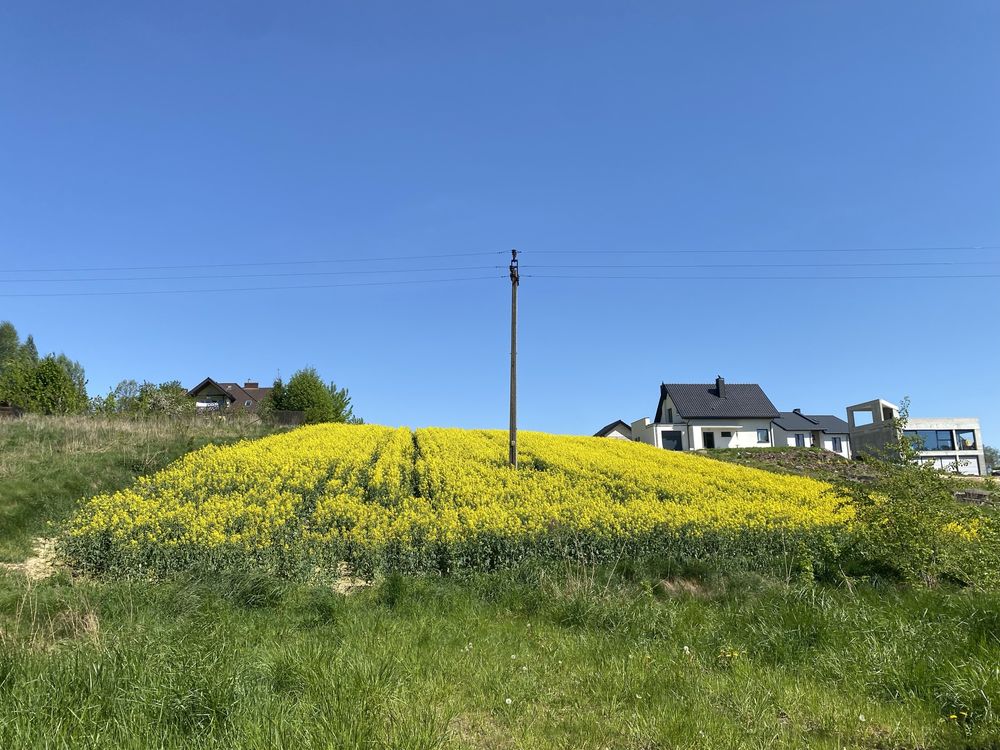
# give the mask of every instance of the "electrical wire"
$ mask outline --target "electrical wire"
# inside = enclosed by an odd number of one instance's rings
[[[153,276],[131,276],[76,278],[44,278],[0,279],[0,283],[58,283],[125,281],[157,281],[234,279],[253,278],[271,278],[313,276],[324,276],[409,273],[444,272],[479,270],[492,270],[504,268],[500,266],[461,266],[455,267],[411,268],[403,269],[368,269],[325,271],[314,271],[227,275],[223,277],[217,275]]]
[[[241,261],[221,263],[169,265],[80,267],[3,269],[7,273],[34,273],[128,271],[166,270],[177,270],[203,268],[219,268],[265,266],[298,265],[337,263],[372,262],[468,257],[503,254],[507,251],[484,251],[478,252],[376,257],[344,258],[334,258],[307,260],[277,261]]]
[[[982,261],[924,261],[878,262],[822,263],[765,263],[761,264],[743,263],[685,264],[530,264],[529,268],[564,269],[620,269],[679,269],[696,269],[762,268],[839,268],[937,266],[972,266],[1000,264],[1000,260],[986,260]]]
[[[767,248],[761,249],[683,249],[625,250],[612,248],[599,250],[555,250],[533,249],[529,251],[530,255],[561,254],[571,254],[575,255],[586,254],[691,254],[766,254],[846,253],[859,252],[926,252],[1000,250],[1000,245],[967,245],[963,246],[921,246],[899,247],[847,247],[780,249]]]
[[[239,292],[274,291],[281,290],[331,289],[335,288],[410,285],[507,278],[500,275],[457,277],[450,278],[341,283],[337,284],[244,287],[197,289],[105,291],[75,292],[8,293],[0,293],[1,298],[40,297],[73,297],[163,295]]]
[[[522,274],[522,277],[573,280],[655,280],[690,281],[703,280],[713,281],[722,280],[757,281],[782,280],[817,281],[836,280],[911,280],[932,279],[936,280],[959,279],[983,279],[1000,278],[1000,274],[950,275],[850,275],[795,276],[783,275],[749,276],[721,276],[715,275],[691,276],[609,275],[590,275],[584,276],[537,274]]]

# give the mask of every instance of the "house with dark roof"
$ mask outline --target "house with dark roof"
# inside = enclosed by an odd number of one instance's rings
[[[773,445],[772,422],[781,415],[758,384],[727,383],[720,375],[713,383],[689,384],[661,384],[659,400],[653,422],[646,418],[631,423],[632,439],[670,450],[694,450],[720,448],[768,447]]]
[[[245,381],[242,386],[235,382],[222,382],[207,378],[196,386],[188,391],[188,396],[195,399],[198,410],[203,411],[256,411],[259,405],[272,391],[273,387],[260,387],[259,383],[254,381]]]
[[[607,425],[594,434],[594,437],[606,437],[614,439],[632,440],[632,433],[630,425],[619,419]]]
[[[846,458],[851,458],[852,454],[849,424],[844,420],[832,415],[804,415],[800,409],[796,409],[791,412],[781,412],[779,417],[773,421],[773,437],[775,446],[810,447],[818,447],[838,454]]]

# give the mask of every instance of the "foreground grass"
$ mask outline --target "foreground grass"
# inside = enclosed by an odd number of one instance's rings
[[[615,575],[580,569],[475,578],[461,583],[438,578],[393,578],[347,598],[326,588],[287,584],[256,575],[207,579],[187,578],[158,584],[46,582],[30,589],[14,579],[0,580],[0,747],[419,748],[803,748],[994,747],[1000,728],[995,706],[1000,697],[1000,599],[971,592],[905,591],[867,586],[850,590],[789,585],[760,579],[660,580],[666,568]]]
[[[194,419],[179,421],[139,421],[85,417],[45,417],[29,416],[19,420],[0,420],[0,561],[20,561],[31,551],[33,537],[52,533],[51,522],[59,522],[66,518],[80,498],[126,486],[139,476],[159,470],[185,453],[210,443],[227,443],[268,434],[271,430],[259,423],[238,420]]]

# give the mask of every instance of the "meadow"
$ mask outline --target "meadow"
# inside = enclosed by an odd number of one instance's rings
[[[545,436],[525,436],[525,476],[496,486],[503,458],[488,456],[497,437],[473,432],[450,462],[443,457],[456,440],[451,431],[410,434],[372,429],[379,448],[357,463],[319,461],[252,480],[291,494],[295,533],[343,534],[359,525],[332,524],[329,505],[341,497],[338,514],[360,502],[372,507],[372,524],[418,500],[456,505],[456,494],[474,500],[491,487],[501,526],[514,522],[541,546],[478,571],[463,562],[480,546],[435,547],[461,575],[442,574],[440,562],[395,542],[425,538],[400,534],[391,545],[355,553],[378,569],[373,581],[344,594],[319,576],[304,580],[273,564],[211,568],[188,564],[154,537],[143,573],[124,574],[127,555],[112,547],[87,576],[67,566],[42,581],[0,571],[0,748],[631,748],[991,748],[1000,736],[1000,594],[944,581],[912,587],[878,575],[827,580],[784,565],[735,567],[695,540],[686,555],[653,550],[641,555],[572,554],[556,562],[546,524],[541,538],[529,534],[535,513],[558,514],[576,527],[628,535],[636,527],[612,524],[630,517],[587,510],[603,491],[625,510],[653,509],[665,529],[695,513],[699,524],[724,535],[764,523],[786,535],[835,532],[849,518],[810,482],[699,459],[661,465],[655,477],[628,483],[613,478],[647,455],[626,444],[596,460],[586,438],[554,450]],[[108,424],[92,429],[69,419],[0,424],[0,445],[15,446],[21,459],[1,458],[0,511],[24,522],[0,526],[0,544],[15,562],[31,548],[31,533],[76,529],[119,493],[136,493],[181,522],[192,498],[170,494],[175,468],[252,445],[262,428],[246,425],[141,426]],[[486,518],[472,501],[455,514],[466,541]],[[747,504],[763,486],[770,503],[766,524]],[[178,535],[213,531],[179,522],[162,527]],[[120,527],[125,551],[147,526]],[[586,491],[571,495],[558,476],[573,475]],[[280,447],[295,432],[265,438]],[[460,488],[448,467],[464,466]],[[263,520],[254,534],[283,527]],[[362,471],[367,494],[352,491]]]

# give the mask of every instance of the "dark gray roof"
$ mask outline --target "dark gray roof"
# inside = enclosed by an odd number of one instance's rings
[[[849,433],[848,423],[837,417],[830,415],[806,415],[796,412],[781,412],[779,417],[773,421],[779,427],[787,431],[812,431],[816,430],[827,433]]]
[[[822,431],[828,433],[849,433],[849,426],[846,421],[838,417],[831,415],[809,415],[809,419],[817,423]]]
[[[616,429],[623,434],[630,438],[632,437],[631,427],[623,421],[619,419],[607,425],[594,434],[594,437],[604,437],[614,430]]]
[[[662,422],[665,401],[668,395],[672,401],[678,416],[685,418],[762,418],[773,419],[779,417],[779,412],[758,384],[725,383],[726,398],[720,398],[716,383],[707,384],[662,384],[660,399],[656,414],[656,422]]]
[[[786,431],[811,431],[820,429],[818,424],[809,417],[793,411],[794,412],[781,412],[779,417],[773,421],[777,426]]]

